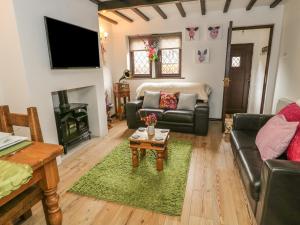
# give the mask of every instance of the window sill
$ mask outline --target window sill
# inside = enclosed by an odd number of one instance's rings
[[[159,77],[155,78],[149,77],[131,77],[133,78],[129,78],[125,80],[174,80],[179,79],[177,80],[186,79],[185,77]]]

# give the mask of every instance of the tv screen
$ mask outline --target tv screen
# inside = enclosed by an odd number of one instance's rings
[[[78,26],[73,25],[63,22],[47,17],[45,17],[45,21],[47,33],[51,67],[52,69],[75,68],[96,68],[100,67],[99,53],[98,38],[98,33]]]

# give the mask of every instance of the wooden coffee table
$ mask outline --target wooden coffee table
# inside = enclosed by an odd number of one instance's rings
[[[156,157],[156,166],[158,171],[162,171],[163,169],[163,160],[167,160],[168,154],[168,142],[169,138],[170,130],[166,129],[155,129],[155,135],[149,137],[145,128],[143,131],[140,131],[140,127],[134,134],[129,137],[131,152],[132,150],[132,166],[134,167],[138,167],[139,163],[139,154],[141,158],[145,156],[146,154],[146,150],[155,150],[157,154]],[[161,139],[156,139],[159,137]]]

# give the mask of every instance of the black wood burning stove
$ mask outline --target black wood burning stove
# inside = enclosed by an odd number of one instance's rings
[[[67,91],[58,91],[59,101],[59,107],[55,107],[54,112],[55,110],[55,115],[59,144],[64,146],[64,153],[66,154],[69,146],[91,138],[91,133],[89,130],[88,117],[87,108],[88,104],[78,103],[69,103],[68,100]]]

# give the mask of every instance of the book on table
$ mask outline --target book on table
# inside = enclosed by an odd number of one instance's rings
[[[28,138],[27,137],[17,136],[13,135],[9,133],[0,132],[0,151],[17,144],[23,141],[28,140]]]

